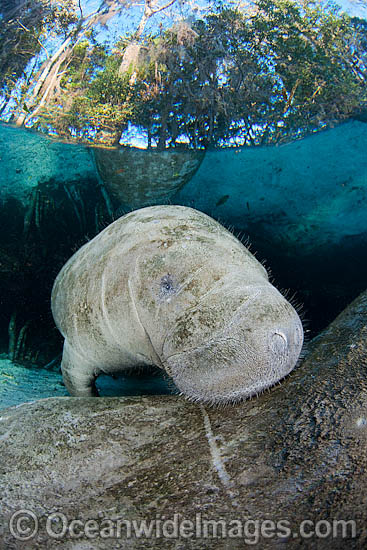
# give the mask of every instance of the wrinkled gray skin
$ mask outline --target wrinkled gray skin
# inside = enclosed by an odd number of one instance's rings
[[[52,293],[52,310],[56,324],[65,338],[62,365],[64,381],[70,393],[77,396],[96,396],[95,379],[101,373],[111,374],[135,367],[155,365],[165,370],[182,393],[190,399],[210,403],[229,403],[256,394],[280,380],[292,370],[298,359],[303,343],[302,324],[294,308],[269,282],[266,270],[232,234],[211,218],[193,209],[179,206],[154,206],[135,211],[115,221],[73,255],[57,276]]]

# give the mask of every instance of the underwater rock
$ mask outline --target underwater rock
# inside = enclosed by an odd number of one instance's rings
[[[126,398],[52,398],[3,410],[0,421],[0,477],[1,541],[7,549],[90,549],[133,548],[186,549],[244,549],[244,540],[260,549],[277,547],[319,549],[358,549],[366,546],[367,438],[367,291],[360,296],[319,336],[311,342],[308,357],[281,384],[258,398],[224,408],[209,408],[190,403],[178,396],[157,396]],[[39,518],[39,533],[27,542],[17,541],[9,531],[9,518],[19,509],[27,509]],[[95,520],[94,530],[84,531],[83,523],[73,524],[60,541],[47,533],[62,533],[64,527],[57,518],[46,520],[51,513],[61,513],[67,528],[71,520]],[[150,538],[135,536],[140,520],[154,521]],[[217,538],[213,538],[213,526],[207,520],[217,522]],[[164,539],[162,523],[171,519]],[[340,521],[356,522],[345,524],[345,539]],[[174,537],[177,522],[181,538]],[[33,525],[24,520],[23,529]],[[266,519],[272,523],[256,523]]]
[[[138,208],[159,203],[168,200],[188,182],[199,168],[205,154],[205,150],[192,150],[180,149],[159,151],[152,149],[148,150],[131,147],[108,148],[94,147],[93,150],[99,174],[107,189],[119,206],[123,205],[132,208]]]

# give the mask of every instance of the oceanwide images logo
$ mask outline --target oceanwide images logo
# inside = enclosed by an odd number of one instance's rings
[[[277,539],[285,541],[296,537],[306,539],[316,538],[345,539],[356,538],[356,523],[352,520],[320,520],[316,522],[309,520],[304,520],[295,529],[289,520],[273,521],[269,519],[260,520],[250,519],[235,519],[229,520],[204,518],[201,513],[197,513],[193,518],[185,518],[177,513],[171,517],[157,516],[153,519],[144,519],[140,518],[132,519],[110,519],[105,517],[93,519],[68,518],[63,512],[54,512],[47,516],[38,517],[33,511],[23,509],[15,512],[9,520],[9,530],[12,537],[20,541],[26,541],[36,538],[39,533],[55,540],[68,539],[128,539],[132,538],[143,539],[226,539],[241,538],[245,544],[251,545],[256,544],[263,539]]]

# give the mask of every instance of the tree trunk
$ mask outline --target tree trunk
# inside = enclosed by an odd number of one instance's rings
[[[71,36],[69,36],[63,43],[51,58],[47,59],[43,64],[41,68],[41,73],[30,96],[26,99],[28,111],[34,107],[40,92],[45,83],[47,84],[49,75],[54,64],[59,58],[70,44],[71,42]],[[14,123],[18,126],[22,126],[27,118],[27,112],[23,111],[17,118]]]
[[[116,6],[120,5],[120,10],[124,7],[117,0],[106,6],[103,2],[98,10],[83,18],[81,12],[81,17],[77,25],[53,55],[44,61],[39,72],[39,77],[35,76],[36,83],[29,96],[24,99],[27,107],[27,112],[24,111],[20,112],[15,120],[16,126],[21,126],[27,121],[31,119],[38,111],[40,107],[47,103],[47,98],[52,90],[52,86],[56,83],[57,73],[61,66],[71,55],[75,46],[77,45],[91,27],[99,23],[105,23],[113,14],[117,10]],[[41,102],[39,104],[39,98],[43,91]]]
[[[149,124],[148,129],[148,141],[147,148],[150,149],[151,149],[152,145],[152,138],[151,131],[151,127]]]
[[[133,36],[133,40],[127,47],[124,53],[119,69],[119,76],[123,74],[132,66],[132,79],[135,74],[134,83],[136,78],[136,69],[138,62],[138,58],[141,46],[139,43],[147,23],[152,16],[157,13],[166,9],[175,3],[177,0],[171,0],[165,5],[159,8],[156,7],[160,0],[145,0],[143,13],[138,26]]]
[[[158,150],[164,150],[166,147],[167,124],[167,122],[168,112],[164,110],[161,116],[161,127],[159,133],[159,140],[157,146]]]

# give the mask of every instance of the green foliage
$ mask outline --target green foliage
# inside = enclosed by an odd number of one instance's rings
[[[271,137],[277,139],[279,132],[274,132],[273,128],[279,123],[282,136],[294,135],[332,124],[352,114],[365,95],[364,79],[357,78],[353,68],[352,42],[353,26],[351,19],[344,15],[340,16],[334,7],[322,7],[317,3],[307,0],[301,5],[285,0],[274,2],[267,0],[259,0],[258,4],[259,10],[250,23],[255,36],[271,66],[275,79],[271,100],[271,107],[268,118]]]
[[[129,85],[127,75],[119,76],[118,71],[118,62],[115,56],[108,56],[104,47],[96,46],[85,40],[75,47],[67,69],[61,81],[62,93],[40,111],[37,123],[39,127],[51,123],[53,128],[63,137],[67,137],[71,134],[81,139],[90,140],[111,145],[118,141],[117,128],[120,133],[136,110],[136,103],[134,99],[134,93]]]
[[[257,144],[280,142],[335,124],[359,111],[366,103],[366,56],[367,26],[360,21],[339,13],[333,5],[322,5],[311,0],[256,0],[252,12],[243,12],[223,5],[202,19],[190,24],[184,20],[175,24],[172,28],[141,40],[134,49],[128,50],[135,37],[122,37],[111,51],[97,44],[91,32],[73,48],[71,57],[62,68],[64,72],[59,93],[38,112],[38,125],[51,125],[61,135],[115,145],[129,122],[148,133],[149,144],[154,142],[162,149],[168,146],[177,146],[183,138],[192,147],[218,146],[238,143]]]
[[[338,14],[336,9],[306,0],[301,4],[288,0],[257,0],[255,12],[250,15],[226,9],[197,22],[192,29],[194,35],[183,37],[179,28],[175,28],[150,45],[151,57],[160,64],[158,70],[162,84],[160,93],[148,100],[149,112],[157,114],[152,121],[153,132],[161,143],[166,139],[173,145],[177,134],[187,134],[193,146],[205,146],[226,143],[270,143],[290,139],[335,123],[353,114],[366,99],[365,66],[357,73],[355,67],[356,43],[356,26],[348,16]],[[153,87],[157,75],[151,71],[144,81]]]

